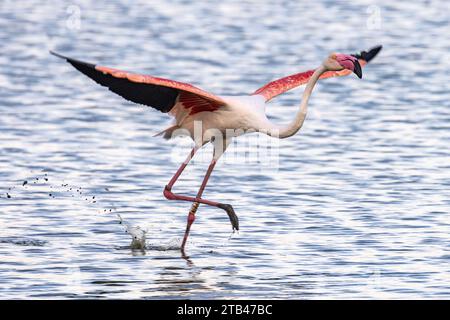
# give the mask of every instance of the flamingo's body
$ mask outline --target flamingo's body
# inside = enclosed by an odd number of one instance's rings
[[[170,133],[175,129],[185,129],[194,141],[194,123],[202,123],[202,130],[206,135],[202,137],[201,145],[209,142],[212,138],[207,134],[212,130],[217,130],[221,132],[225,135],[227,129],[231,129],[235,131],[234,137],[243,134],[243,131],[252,130],[259,130],[264,128],[270,126],[270,122],[267,117],[265,111],[265,101],[261,95],[254,96],[219,96],[225,104],[213,112],[205,111],[192,114],[179,102],[171,112],[174,116],[175,120],[173,126],[163,131],[167,139],[173,137]]]
[[[194,140],[195,145],[187,159],[181,166],[164,190],[165,197],[170,200],[181,200],[193,202],[188,218],[187,227],[181,248],[184,249],[191,225],[195,218],[195,214],[200,203],[218,207],[224,209],[227,213],[234,229],[239,229],[238,219],[231,205],[219,203],[201,198],[210,175],[217,161],[226,149],[232,138],[250,132],[261,132],[280,138],[285,138],[293,135],[300,129],[306,116],[308,100],[316,82],[320,79],[347,75],[354,72],[361,78],[361,67],[375,57],[381,49],[381,46],[356,55],[333,54],[328,57],[319,68],[285,77],[268,83],[249,96],[218,96],[186,83],[145,75],[137,74],[91,64],[62,56],[53,52],[52,54],[65,59],[77,69],[97,82],[130,101],[150,106],[173,117],[173,125],[158,134],[167,139],[179,134],[186,134]],[[195,197],[174,194],[171,189],[196,151],[208,142],[212,142],[214,146],[214,155],[199,191]],[[300,107],[293,121],[288,126],[279,126],[272,123],[267,117],[265,111],[266,102],[287,91],[303,84],[307,84]]]

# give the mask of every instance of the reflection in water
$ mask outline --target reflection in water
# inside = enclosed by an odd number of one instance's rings
[[[449,297],[450,227],[449,105],[448,74],[448,13],[446,1],[396,3],[378,0],[376,8],[363,1],[266,2],[244,1],[223,1],[213,6],[208,2],[164,1],[134,4],[123,1],[75,1],[80,11],[79,22],[67,10],[67,4],[34,0],[0,2],[0,115],[0,298],[190,298],[426,298]],[[257,158],[259,148],[244,136],[227,150],[228,157],[220,160],[205,192],[210,199],[232,204],[240,219],[240,233],[230,237],[229,217],[217,209],[200,206],[185,256],[180,256],[179,246],[190,204],[166,201],[161,191],[191,147],[183,138],[167,143],[151,136],[167,126],[168,117],[153,110],[124,101],[48,54],[49,49],[98,64],[189,82],[217,94],[243,94],[253,91],[269,80],[315,67],[331,51],[352,52],[383,43],[384,52],[364,72],[363,80],[352,77],[320,81],[312,97],[305,125],[297,136],[277,142],[275,162]],[[197,190],[206,169],[212,150],[201,151],[180,179],[177,192],[190,195]],[[273,122],[289,123],[299,101],[301,90],[294,90],[272,101],[266,109]],[[136,243],[117,224],[117,213],[138,234]],[[259,143],[264,147],[273,146],[263,138]]]

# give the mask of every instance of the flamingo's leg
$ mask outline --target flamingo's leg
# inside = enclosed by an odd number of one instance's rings
[[[210,164],[205,175],[205,176],[199,189],[197,195],[195,199],[196,200],[192,205],[188,215],[186,228],[181,248],[183,251],[187,241],[192,223],[195,221],[195,214],[198,208],[201,197],[208,181],[213,170],[217,162],[214,158]],[[220,207],[220,204],[216,203],[215,202],[215,206]]]
[[[174,184],[186,166],[190,159],[194,155],[196,150],[193,149],[190,155],[186,161],[182,165],[166,187],[165,186],[164,195],[168,200],[177,200],[193,202],[193,203],[189,212],[186,230],[183,241],[182,246],[183,250],[189,234],[190,228],[195,219],[195,214],[197,210],[200,203],[220,208],[226,211],[228,215],[233,228],[234,230],[239,230],[239,222],[237,217],[232,206],[228,204],[225,204],[203,199],[201,197],[212,172],[217,162],[218,157],[214,157],[209,166],[200,188],[195,198],[178,194],[174,194],[171,190]]]
[[[164,192],[164,196],[169,200],[179,200],[183,201],[194,202],[191,208],[190,215],[191,217],[191,210],[194,215],[197,210],[199,203],[205,204],[211,206],[217,207],[225,210],[228,215],[233,228],[233,230],[239,230],[239,221],[237,216],[234,211],[233,207],[229,204],[226,204],[200,198],[201,197],[191,197],[177,194],[173,193],[166,185]],[[207,179],[203,182],[206,186]],[[212,172],[212,167],[211,170]]]
[[[197,147],[194,147],[191,151],[189,155],[186,159],[181,165],[180,167],[172,178],[166,186],[165,189],[170,191],[173,186],[178,179],[182,172],[183,172],[187,165],[193,157],[198,149]],[[165,190],[164,193],[165,195]]]

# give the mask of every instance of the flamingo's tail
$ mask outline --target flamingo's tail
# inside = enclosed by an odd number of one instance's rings
[[[153,137],[161,136],[165,139],[168,140],[172,138],[173,136],[174,131],[180,128],[178,125],[174,125],[154,135]]]

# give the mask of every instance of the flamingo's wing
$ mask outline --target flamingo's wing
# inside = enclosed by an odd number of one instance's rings
[[[164,113],[168,113],[179,101],[185,109],[189,109],[191,114],[203,111],[213,111],[218,109],[226,103],[221,98],[194,86],[186,83],[145,75],[127,72],[116,69],[96,65],[63,56],[54,52],[49,51],[54,55],[64,59],[78,70],[92,79],[101,85],[107,87],[113,92],[121,96],[127,100],[152,107]]]
[[[252,95],[261,95],[268,101],[277,96],[287,91],[304,84],[308,82],[315,70],[310,70],[305,72],[299,73],[278,79],[268,83],[254,92]],[[364,66],[376,56],[382,48],[382,46],[378,46],[373,48],[368,51],[363,51],[360,53],[352,55],[357,58],[359,62],[362,67]],[[345,76],[351,74],[351,70],[343,70],[341,71],[328,71],[321,75],[320,79],[323,79],[333,77]]]

